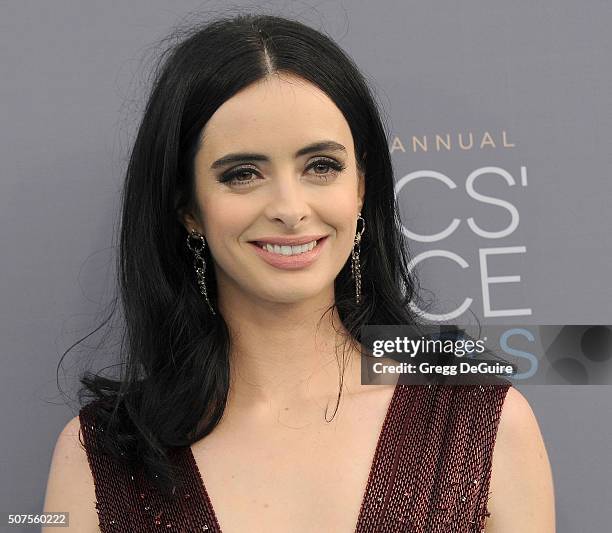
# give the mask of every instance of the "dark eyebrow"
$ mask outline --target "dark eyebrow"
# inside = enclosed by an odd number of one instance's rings
[[[269,162],[269,159],[266,155],[253,153],[231,153],[217,160],[211,165],[211,169],[215,169],[229,164],[249,160]],[[304,147],[297,151],[294,155],[295,158],[311,153],[321,151],[338,151],[347,153],[346,147],[334,141],[328,140],[313,143]]]

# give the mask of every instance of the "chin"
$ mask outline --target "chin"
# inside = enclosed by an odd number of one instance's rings
[[[317,287],[310,289],[302,285],[294,290],[290,290],[285,283],[284,287],[279,287],[278,285],[272,290],[268,291],[264,294],[258,291],[262,299],[270,302],[284,304],[300,304],[310,300],[319,299],[325,288]]]

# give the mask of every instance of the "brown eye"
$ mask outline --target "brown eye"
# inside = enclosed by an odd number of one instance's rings
[[[341,171],[345,169],[345,166],[338,162],[334,160],[325,158],[327,159],[320,159],[315,161],[309,165],[308,170],[313,169],[317,170],[322,168],[326,170],[323,172],[314,172],[317,176],[325,179],[326,181],[329,176]]]
[[[249,167],[241,167],[228,172],[220,177],[219,180],[222,183],[228,183],[232,185],[243,186],[248,186],[255,179],[243,179],[256,174],[253,169]]]

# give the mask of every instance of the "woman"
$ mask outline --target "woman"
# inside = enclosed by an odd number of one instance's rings
[[[350,59],[326,36],[299,23],[271,16],[242,15],[197,29],[171,49],[157,75],[132,152],[125,183],[119,257],[119,279],[127,329],[124,370],[118,380],[86,375],[81,382],[94,399],[62,431],[54,451],[44,511],[68,511],[74,531],[182,531],[267,532],[432,531],[554,532],[552,481],[542,437],[528,403],[515,389],[502,386],[473,387],[371,386],[361,385],[359,338],[363,324],[410,324],[418,321],[408,306],[417,293],[399,223],[390,158],[383,124],[365,81]]]

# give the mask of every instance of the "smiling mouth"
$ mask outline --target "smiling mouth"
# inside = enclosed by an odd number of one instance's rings
[[[322,241],[327,237],[324,237],[320,239],[312,241],[309,243],[298,245],[279,245],[256,241],[251,243],[266,251],[277,255],[288,256],[298,255],[312,251]]]

